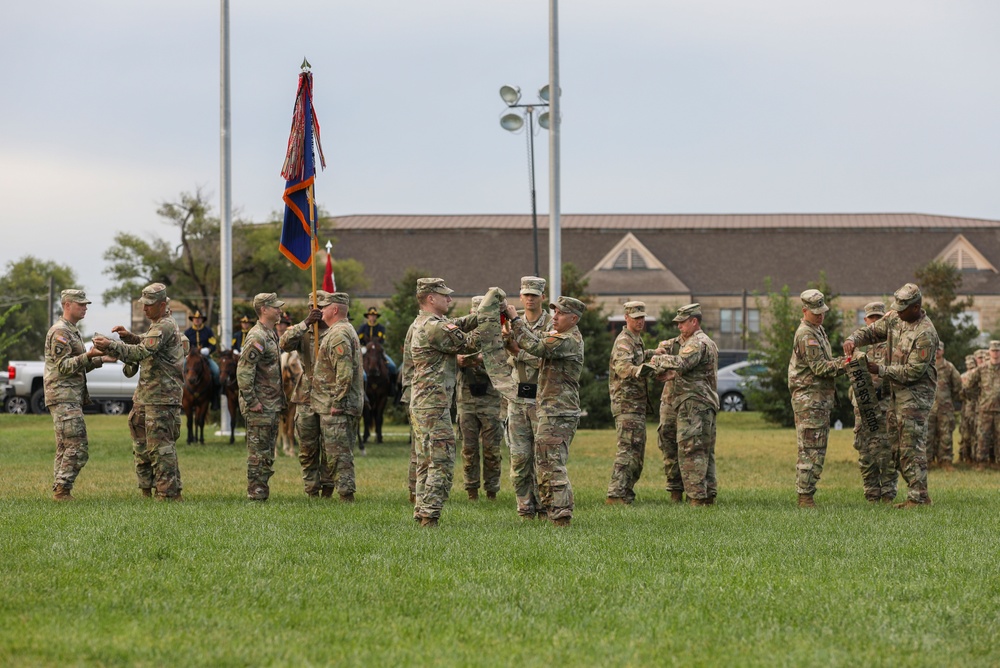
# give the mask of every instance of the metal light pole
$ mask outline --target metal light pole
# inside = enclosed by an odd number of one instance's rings
[[[554,300],[561,296],[561,239],[560,206],[560,93],[558,61],[558,21],[557,0],[550,0],[550,38],[549,61],[549,90],[555,93],[551,98],[550,114],[552,119],[549,137],[550,161],[549,159],[550,181],[549,269],[550,273],[549,286],[550,290],[549,297]]]
[[[220,45],[220,198],[220,297],[219,348],[224,351],[230,349],[232,338],[232,230],[231,175],[231,123],[230,100],[230,67],[229,0],[220,0],[220,20],[221,26]],[[220,435],[230,431],[229,418],[225,395],[223,393],[220,414]]]
[[[531,202],[534,256],[534,275],[539,276],[539,255],[537,213],[535,178],[534,134],[534,116],[536,107],[548,108],[548,87],[543,87],[539,92],[539,96],[542,102],[529,104],[519,104],[520,96],[520,87],[504,85],[500,90],[500,95],[509,109],[523,109],[520,113],[508,113],[502,116],[500,120],[501,127],[513,133],[518,132],[524,125],[524,116],[528,121],[527,135],[529,156],[529,181]],[[549,112],[543,112],[539,117],[539,123],[544,129],[549,129]]]

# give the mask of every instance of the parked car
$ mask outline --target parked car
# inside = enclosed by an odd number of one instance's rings
[[[87,373],[87,386],[92,401],[105,414],[117,415],[127,413],[130,408],[132,397],[138,383],[138,374],[128,379],[124,374],[124,364],[120,362],[110,362]],[[44,361],[11,361],[8,365],[8,386],[12,388],[4,398],[4,409],[10,414],[47,413],[43,385]]]
[[[720,401],[720,408],[724,411],[742,411],[749,410],[747,395],[748,389],[756,382],[756,378],[766,372],[766,367],[759,362],[741,361],[718,369],[717,388]]]

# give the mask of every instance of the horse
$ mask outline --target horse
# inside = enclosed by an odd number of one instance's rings
[[[285,455],[290,456],[296,456],[295,448],[294,421],[296,410],[296,404],[287,401],[292,395],[295,387],[304,371],[300,356],[297,351],[281,353],[281,370],[282,386],[286,399],[286,408],[279,415],[278,439]]]
[[[187,444],[197,443],[204,444],[204,425],[211,401],[211,393],[213,384],[210,366],[199,350],[195,349],[188,354],[185,365],[182,406],[187,418]]]
[[[235,440],[236,418],[238,411],[238,386],[236,373],[238,357],[231,349],[219,353],[220,383],[223,393],[226,397],[230,420],[231,430],[229,443],[233,444]]]
[[[365,394],[367,399],[363,413],[364,423],[363,443],[368,441],[372,430],[376,435],[376,443],[383,443],[382,430],[384,412],[392,389],[392,378],[390,377],[381,341],[378,337],[374,337],[367,343],[363,356],[363,367],[365,374]]]

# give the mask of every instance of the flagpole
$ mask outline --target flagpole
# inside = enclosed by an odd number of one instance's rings
[[[318,246],[316,224],[315,207],[314,202],[310,207],[310,228],[311,232],[310,245],[310,249],[312,253],[311,271],[312,285],[312,309],[318,308],[317,297],[316,262],[314,249]],[[319,349],[319,331],[318,322],[313,322],[314,345],[313,364],[318,359]],[[311,196],[309,200],[314,201]],[[312,191],[312,185],[309,190]]]

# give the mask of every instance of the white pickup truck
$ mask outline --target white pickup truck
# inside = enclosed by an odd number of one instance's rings
[[[32,413],[46,413],[43,383],[44,361],[10,361],[8,365],[8,383],[4,400],[4,410],[9,413],[21,414]],[[87,373],[87,386],[92,401],[106,414],[116,415],[128,412],[138,380],[138,373],[130,378],[125,376],[123,362],[106,362],[103,366]]]

